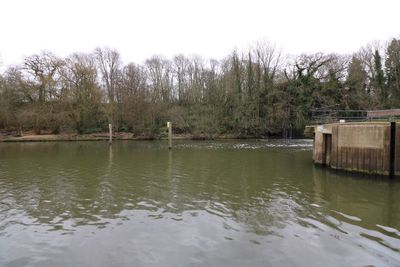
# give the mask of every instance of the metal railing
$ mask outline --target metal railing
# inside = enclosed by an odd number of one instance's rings
[[[328,108],[323,108],[315,109],[311,111],[311,123],[316,124],[322,124],[338,122],[342,120],[349,122],[356,122],[379,121],[389,121],[400,120],[400,113],[397,114],[392,112],[386,112],[386,115],[383,109],[381,114],[375,114],[377,113],[365,110],[347,110],[337,109],[330,107],[326,107]]]

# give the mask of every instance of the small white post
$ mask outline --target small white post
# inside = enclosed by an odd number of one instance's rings
[[[109,124],[109,143],[111,146],[112,142],[112,124]]]
[[[168,148],[171,149],[172,149],[172,124],[171,122],[167,122],[168,134]]]

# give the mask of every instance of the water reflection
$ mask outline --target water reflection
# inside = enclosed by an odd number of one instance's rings
[[[0,265],[11,266],[29,265],[34,266],[74,266],[78,265],[101,266],[153,265],[157,266],[194,265],[223,265],[279,266],[342,265],[361,266],[370,264],[378,266],[399,266],[400,232],[400,183],[384,179],[353,177],[317,168],[311,165],[310,141],[294,141],[288,144],[278,141],[258,141],[238,142],[227,141],[223,142],[178,142],[172,152],[161,142],[115,142],[111,148],[104,143],[54,143],[0,144]]]

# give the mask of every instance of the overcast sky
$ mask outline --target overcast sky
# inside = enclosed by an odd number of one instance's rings
[[[145,0],[141,1],[113,0],[0,0],[0,60],[4,66],[21,62],[24,57],[45,50],[49,50],[61,56],[66,56],[73,52],[91,52],[96,46],[109,46],[119,50],[125,62],[133,61],[139,63],[154,54],[162,54],[168,57],[178,53],[191,54],[198,54],[207,58],[220,58],[231,52],[235,47],[242,49],[261,39],[266,39],[278,45],[284,53],[296,54],[306,52],[327,52],[350,53],[356,51],[362,46],[374,40],[386,41],[390,38],[400,36],[400,0],[333,0],[245,0],[241,1],[227,0]]]

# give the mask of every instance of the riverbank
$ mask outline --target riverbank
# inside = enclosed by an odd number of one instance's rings
[[[40,142],[63,141],[105,141],[109,140],[108,133],[82,134],[38,134],[30,133],[22,136],[8,135],[0,135],[0,142]],[[209,136],[205,135],[197,136],[199,135],[181,134],[173,134],[173,140],[202,140],[225,139],[244,139],[255,138],[253,137],[247,137],[232,135],[227,135]],[[162,140],[167,139],[167,135],[155,136],[137,136],[132,133],[120,132],[113,134],[113,140]]]
[[[95,134],[36,134],[30,134],[22,136],[0,136],[0,142],[38,142],[59,141],[102,141],[102,140],[106,141],[110,138],[107,133],[97,133]],[[135,136],[130,133],[114,133],[113,136],[113,140],[148,140],[161,139],[159,138],[150,137],[144,136]],[[183,137],[175,137],[178,139],[185,138]]]

